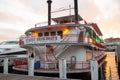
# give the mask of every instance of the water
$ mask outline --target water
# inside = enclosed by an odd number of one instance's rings
[[[111,69],[111,74],[112,80],[119,80],[118,68],[117,64],[115,60],[115,52],[106,52],[107,56],[106,60],[105,61],[105,65],[104,63],[105,67],[104,65],[104,71],[106,80],[109,80],[110,74],[110,67]]]

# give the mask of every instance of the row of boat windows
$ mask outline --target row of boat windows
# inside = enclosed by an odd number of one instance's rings
[[[61,36],[62,38],[63,34],[63,31],[55,31],[57,32],[53,31],[51,32],[38,33],[39,38],[40,37],[45,36]]]

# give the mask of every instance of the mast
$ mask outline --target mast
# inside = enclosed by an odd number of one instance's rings
[[[51,25],[51,6],[52,0],[47,0],[48,6],[48,25]]]
[[[77,25],[78,21],[78,1],[76,0],[74,0],[74,6],[75,18],[75,22]]]

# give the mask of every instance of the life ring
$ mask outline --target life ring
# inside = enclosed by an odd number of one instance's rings
[[[51,47],[50,50],[53,54],[54,50],[53,47],[52,49]]]
[[[24,44],[23,40],[20,39],[19,41],[19,45],[23,45]]]

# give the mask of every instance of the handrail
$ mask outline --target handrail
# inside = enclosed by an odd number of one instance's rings
[[[71,62],[72,61],[67,61],[67,68],[69,71],[73,71],[74,69],[74,71],[81,70],[90,70],[90,62],[82,61],[75,61],[75,63],[76,64],[75,67],[70,67],[72,66]],[[41,67],[38,69],[47,70],[59,70],[58,67],[59,69],[58,64],[59,64],[58,61],[45,61],[47,62],[43,61],[40,61]],[[25,61],[21,62],[23,61],[21,61],[17,63],[20,63],[15,66],[16,67],[21,68],[19,67],[24,68],[25,68],[25,64],[27,69],[27,64],[29,64]],[[44,67],[47,65],[49,67]],[[74,61],[72,62],[73,64],[74,62]]]

